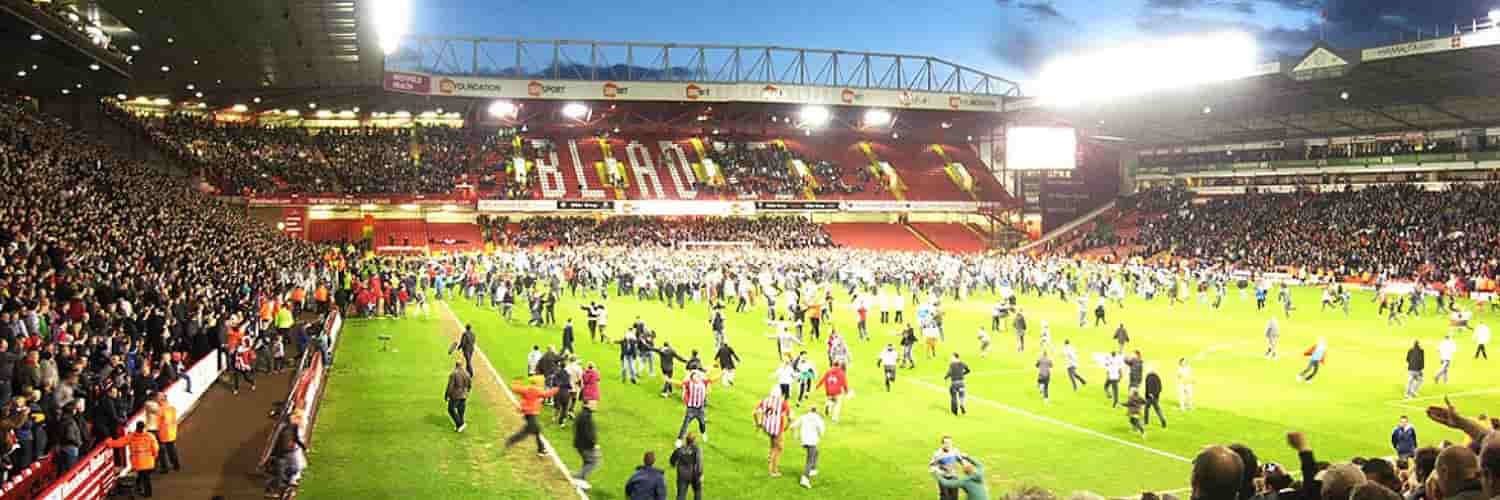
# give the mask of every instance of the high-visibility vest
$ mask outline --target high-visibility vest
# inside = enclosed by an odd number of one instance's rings
[[[161,406],[159,417],[158,430],[160,437],[160,441],[164,443],[171,443],[176,441],[178,428],[177,411],[175,407],[169,404],[165,404]]]
[[[142,432],[138,433],[132,433],[122,438],[106,440],[106,446],[113,448],[125,447],[128,451],[129,458],[133,471],[147,471],[155,469],[155,462],[159,447],[158,443],[155,437],[148,433]]]

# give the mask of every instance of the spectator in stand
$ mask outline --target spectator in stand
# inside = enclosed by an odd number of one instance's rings
[[[1243,486],[1244,464],[1241,456],[1229,448],[1222,446],[1210,446],[1199,453],[1193,462],[1192,481],[1192,499],[1197,500],[1237,500]]]

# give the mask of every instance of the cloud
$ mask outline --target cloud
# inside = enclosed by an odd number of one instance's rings
[[[1000,8],[998,25],[1001,29],[996,32],[990,47],[991,54],[1001,62],[1032,75],[1037,74],[1048,58],[1067,52],[1076,47],[1079,40],[1086,38],[1087,30],[1076,20],[1061,12],[1051,0],[995,0]]]
[[[1017,7],[1033,16],[1042,20],[1048,20],[1072,23],[1073,22],[1057,10],[1051,1],[1023,1],[1018,4]]]

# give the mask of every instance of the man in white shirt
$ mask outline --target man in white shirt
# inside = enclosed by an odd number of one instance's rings
[[[1180,410],[1187,411],[1192,408],[1193,390],[1193,380],[1192,369],[1188,362],[1187,358],[1180,358],[1179,362],[1178,377],[1179,401]]]
[[[817,411],[816,406],[811,406],[807,413],[797,419],[791,426],[799,429],[802,446],[806,452],[804,471],[800,479],[800,484],[805,488],[811,488],[810,477],[816,476],[819,455],[818,448],[821,438],[826,430],[824,421]]]
[[[1477,347],[1474,356],[1474,360],[1482,357],[1487,360],[1488,356],[1486,349],[1487,344],[1491,341],[1491,333],[1487,324],[1480,324],[1475,327],[1474,336]]]
[[[884,373],[885,385],[887,392],[891,392],[891,385],[895,380],[899,357],[897,352],[893,345],[889,344],[879,354],[879,363],[883,369]]]
[[[1112,402],[1111,408],[1117,407],[1119,402],[1119,383],[1125,366],[1123,354],[1118,353],[1114,353],[1105,359],[1105,367],[1107,376],[1104,388],[1107,397],[1111,398]]]
[[[537,374],[537,366],[542,357],[542,353],[540,350],[538,345],[534,345],[532,350],[527,357],[527,372],[529,375],[533,375]]]
[[[1067,370],[1070,382],[1075,392],[1078,390],[1079,385],[1087,385],[1086,380],[1077,373],[1078,364],[1077,353],[1075,347],[1071,345],[1070,340],[1065,339],[1063,351],[1067,365]]]
[[[1439,345],[1439,349],[1440,369],[1434,378],[1434,383],[1447,383],[1449,379],[1449,371],[1454,354],[1456,353],[1457,347],[1450,333]]]

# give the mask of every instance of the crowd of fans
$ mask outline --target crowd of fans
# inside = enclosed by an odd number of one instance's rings
[[[750,143],[722,142],[720,148],[710,149],[708,155],[721,169],[726,182],[723,187],[701,186],[700,189],[712,194],[723,194],[739,196],[799,196],[807,185],[807,180],[801,176],[795,175],[787,163],[794,159],[800,159],[794,152],[766,147],[751,147]],[[873,179],[868,170],[860,168],[847,168],[831,161],[808,161],[804,159],[810,174],[818,184],[813,190],[816,195],[849,194],[865,192]]]
[[[1327,193],[1254,194],[1210,200],[1203,204],[1166,204],[1179,208],[1143,222],[1139,239],[1147,256],[1169,250],[1176,256],[1242,263],[1257,267],[1294,266],[1335,272],[1342,276],[1369,274],[1408,277],[1423,277],[1441,282],[1454,277],[1494,276],[1498,249],[1500,240],[1500,185],[1455,185],[1444,191],[1427,191],[1412,185],[1394,185]]]
[[[804,217],[793,216],[749,218],[715,217],[699,217],[672,219],[657,217],[621,216],[597,221],[593,218],[575,217],[533,217],[519,221],[519,229],[509,242],[521,246],[552,244],[567,246],[636,246],[669,247],[685,242],[749,242],[760,248],[789,249],[833,246],[832,239],[822,226]]]
[[[1481,141],[1471,146],[1466,146],[1454,140],[1408,141],[1402,139],[1386,141],[1354,144],[1311,145],[1294,149],[1278,148],[1243,150],[1228,149],[1216,151],[1144,155],[1140,157],[1140,167],[1177,167],[1245,162],[1258,162],[1296,160],[1312,160],[1377,157],[1416,154],[1441,154],[1468,151],[1487,151],[1495,149],[1496,145],[1489,140]]]
[[[503,166],[512,155],[512,144],[494,135],[478,134],[471,129],[442,127],[390,128],[336,128],[270,127],[214,123],[202,117],[177,114],[163,118],[135,115],[111,105],[108,113],[146,135],[157,147],[175,159],[200,170],[205,179],[226,194],[304,192],[355,194],[408,194],[449,193],[464,185],[503,190],[510,195],[529,195],[529,187],[504,183]]]
[[[0,94],[0,198],[0,402],[0,430],[16,444],[4,463],[14,471],[55,450],[63,471],[94,444],[117,434],[126,418],[179,378],[187,364],[223,346],[219,338],[255,313],[258,299],[285,291],[318,257],[313,246],[291,239],[142,164],[119,160],[109,149],[56,120],[36,113],[30,100]]]

